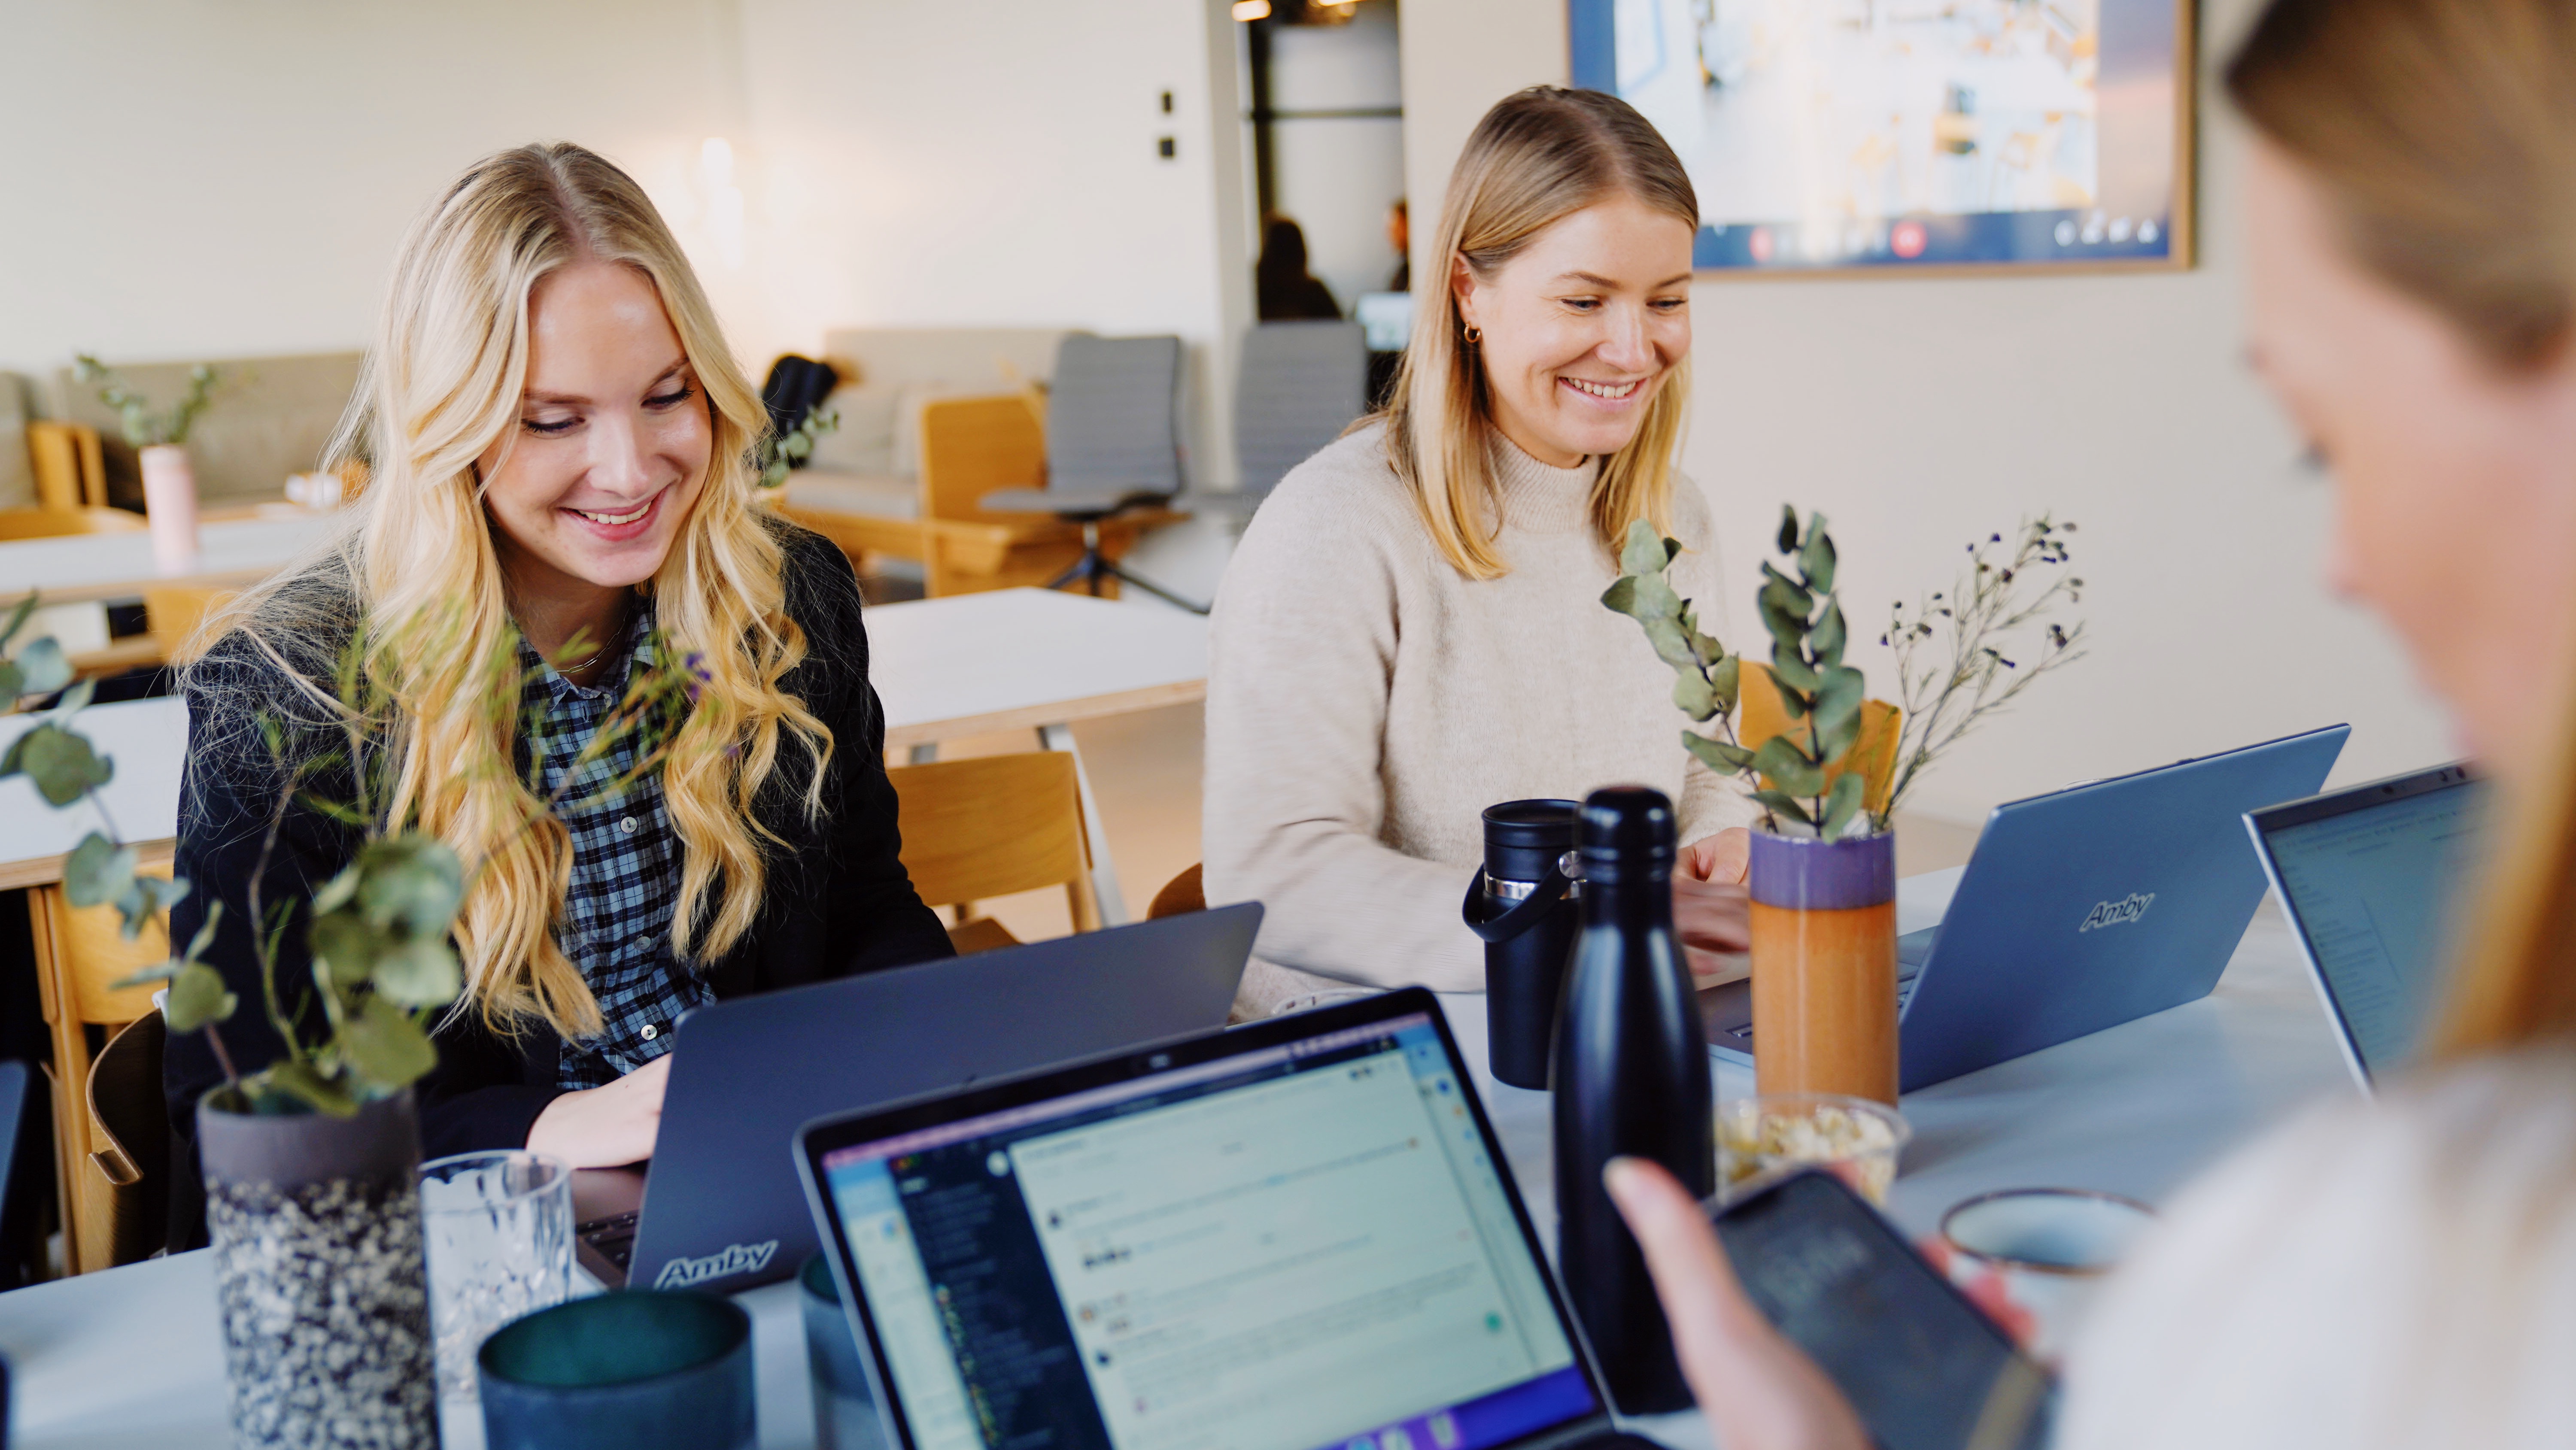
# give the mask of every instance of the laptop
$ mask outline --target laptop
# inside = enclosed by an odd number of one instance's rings
[[[2263,896],[2264,872],[2243,846],[2239,819],[2248,809],[2317,791],[2339,754],[2350,727],[2336,726],[2005,804],[1992,811],[1939,926],[1899,937],[1899,1086],[1909,1092],[2202,998],[2214,989]],[[1747,980],[1701,993],[1704,1028],[1713,1054],[1728,1061],[1754,1061],[1751,984]]]
[[[797,1160],[891,1444],[905,1450],[1031,1444],[1123,1450],[1190,1445],[1245,1450],[1467,1450],[1645,1444],[1614,1435],[1606,1395],[1585,1354],[1435,997],[1413,987],[993,1084],[819,1122],[800,1133]]]
[[[1262,912],[1246,903],[718,1003],[686,1015],[679,1024],[654,1158],[646,1168],[576,1173],[577,1257],[609,1287],[700,1287],[727,1293],[789,1277],[818,1247],[789,1156],[797,1128],[814,1117],[1224,1025]]]
[[[2429,1011],[2448,939],[2449,914],[2476,846],[2483,793],[2464,765],[2451,764],[2249,812],[2243,817],[2275,893],[2283,904],[2348,1066],[2363,1091],[2409,1056]]]

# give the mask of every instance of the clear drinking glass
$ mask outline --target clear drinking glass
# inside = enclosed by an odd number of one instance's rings
[[[516,1318],[564,1301],[571,1292],[574,1250],[570,1168],[558,1159],[514,1149],[442,1157],[422,1165],[420,1187],[438,1378],[443,1396],[468,1399],[477,1395],[476,1354],[486,1337]]]

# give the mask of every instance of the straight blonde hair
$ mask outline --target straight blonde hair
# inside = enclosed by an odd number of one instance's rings
[[[2392,287],[2435,310],[2499,371],[2527,371],[2561,359],[2576,326],[2576,2],[2557,0],[2275,0],[2256,25],[2226,74],[2230,95],[2266,137],[2294,157],[2330,200],[2351,256]],[[2533,667],[2558,676],[2558,754],[2507,809],[2432,1053],[2452,1059],[2546,1041],[2576,1041],[2576,660],[2534,660]]]
[[[780,544],[756,508],[750,453],[769,420],[682,251],[642,189],[616,166],[580,146],[546,143],[504,151],[469,166],[415,222],[404,242],[361,380],[325,465],[366,479],[354,525],[321,564],[253,591],[217,627],[238,628],[324,712],[348,712],[347,687],[314,675],[313,640],[357,638],[363,680],[391,706],[365,725],[385,783],[378,825],[426,830],[450,845],[475,872],[454,931],[468,982],[458,1007],[511,1034],[539,1020],[570,1041],[598,1032],[602,1020],[587,984],[553,937],[573,862],[569,835],[520,772],[517,679],[518,641],[485,508],[478,459],[516,434],[529,358],[530,292],[547,274],[593,260],[632,268],[654,286],[704,394],[714,433],[708,475],[648,593],[665,647],[698,675],[697,688],[660,764],[665,804],[683,851],[671,940],[681,958],[706,961],[741,940],[764,896],[766,830],[754,814],[790,740],[809,768],[794,789],[807,815],[819,814],[831,732],[778,682],[807,655],[807,638],[786,611]]]
[[[1492,459],[1491,399],[1481,353],[1469,340],[1450,277],[1460,261],[1480,278],[1491,277],[1547,227],[1575,212],[1622,193],[1697,230],[1700,218],[1689,176],[1659,132],[1626,102],[1605,93],[1541,86],[1520,91],[1493,106],[1471,135],[1450,177],[1434,248],[1440,264],[1416,317],[1385,414],[1388,457],[1443,559],[1468,579],[1493,579],[1510,569],[1496,544],[1503,519]],[[1675,459],[1688,409],[1689,359],[1683,358],[1667,374],[1632,440],[1604,463],[1593,486],[1589,512],[1604,550],[1614,554],[1633,520],[1645,519],[1669,535]]]

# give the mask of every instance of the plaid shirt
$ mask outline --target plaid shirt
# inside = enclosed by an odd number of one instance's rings
[[[670,939],[681,870],[680,845],[669,823],[658,769],[618,789],[615,782],[633,770],[645,743],[632,731],[566,779],[580,753],[621,700],[634,669],[654,664],[653,609],[641,601],[632,611],[624,666],[611,666],[597,687],[583,688],[548,666],[522,640],[522,719],[537,722],[529,734],[540,796],[554,798],[552,812],[570,833],[573,854],[568,895],[555,923],[558,943],[592,989],[604,1023],[599,1034],[562,1047],[558,1084],[568,1090],[600,1087],[668,1052],[678,1016],[715,999],[710,986],[676,959]]]

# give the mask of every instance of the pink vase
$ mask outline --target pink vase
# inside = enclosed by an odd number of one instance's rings
[[[196,566],[199,554],[197,495],[190,458],[180,446],[160,445],[139,450],[146,510],[157,570],[165,575],[191,572]]]

